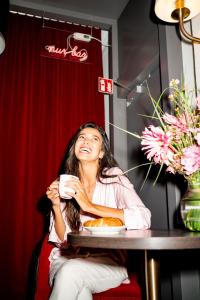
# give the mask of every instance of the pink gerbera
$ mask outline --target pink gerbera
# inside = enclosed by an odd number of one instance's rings
[[[162,129],[161,127],[156,127],[152,125],[149,126],[149,127],[145,129],[142,133],[142,140],[141,145],[143,146],[142,148],[147,156],[147,159],[151,160],[153,158],[154,162],[157,163],[163,163],[167,165],[173,160],[173,156],[174,152],[171,150],[170,145],[172,138],[173,137],[171,132],[170,131],[165,133]]]
[[[163,120],[168,124],[172,126],[177,127],[175,128],[181,130],[181,132],[187,132],[188,127],[187,122],[185,116],[186,115],[182,115],[178,117],[170,115],[171,114],[165,113],[163,116]]]
[[[190,175],[197,171],[200,167],[200,146],[193,145],[193,146],[188,147],[183,149],[183,156],[181,159],[181,163],[185,171],[186,175]]]

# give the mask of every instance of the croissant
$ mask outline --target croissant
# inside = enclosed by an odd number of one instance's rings
[[[103,217],[101,218],[97,218],[99,219],[85,221],[83,224],[84,227],[106,227],[110,226],[111,227],[118,226],[122,226],[124,225],[122,221],[118,218],[108,217]]]

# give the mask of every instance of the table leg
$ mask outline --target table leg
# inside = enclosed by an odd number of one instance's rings
[[[146,292],[146,299],[149,300],[159,300],[160,293],[159,288],[159,270],[160,268],[158,259],[153,251],[149,251],[145,250],[145,272]]]

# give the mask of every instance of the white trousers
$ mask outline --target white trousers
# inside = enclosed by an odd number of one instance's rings
[[[52,291],[49,300],[92,300],[92,294],[97,293],[119,286],[122,282],[128,278],[127,270],[125,267],[117,265],[111,258],[107,257],[91,257],[83,258],[67,259],[63,257],[57,259],[51,263],[50,272],[50,278],[53,277],[52,284]]]

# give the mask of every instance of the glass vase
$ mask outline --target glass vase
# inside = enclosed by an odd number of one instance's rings
[[[181,217],[185,227],[191,231],[200,231],[200,177],[198,181],[192,182],[188,184],[188,188],[185,194],[182,198],[180,203]]]

